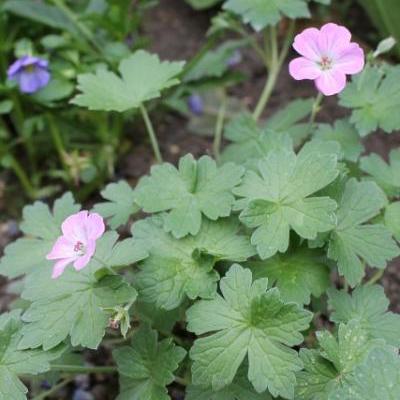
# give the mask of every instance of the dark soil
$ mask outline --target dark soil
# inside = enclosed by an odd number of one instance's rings
[[[151,50],[159,54],[161,58],[171,60],[188,59],[198,51],[204,42],[212,12],[195,12],[181,0],[162,0],[159,5],[150,11],[144,23],[145,35],[150,36]],[[162,116],[152,115],[156,120],[157,132],[164,157],[167,161],[176,162],[180,156],[189,152],[197,156],[210,152],[211,140],[205,137],[191,134],[187,129],[187,120],[178,115],[169,113]],[[144,132],[134,132],[136,144],[132,152],[123,159],[118,170],[118,177],[127,179],[133,183],[141,176],[147,173],[154,160]],[[275,92],[271,98],[264,116],[269,116],[292,99],[315,96],[315,88],[309,82],[296,82],[290,78],[286,66],[282,70]],[[239,69],[251,78],[235,88],[233,93],[250,106],[254,106],[265,82],[264,68],[250,52],[246,52],[245,57]],[[400,260],[394,260],[388,267],[382,280],[393,311],[400,312]],[[88,385],[93,396],[86,399],[105,400],[115,399],[117,383],[115,377],[97,375],[90,377]],[[367,152],[374,151],[386,157],[390,149],[400,145],[400,135],[378,133],[369,137],[365,142]],[[336,105],[336,98],[328,98],[318,118],[321,121],[332,122],[335,118],[346,116],[346,111]],[[3,222],[0,223],[0,250],[18,235],[15,220],[2,217]],[[92,362],[103,365],[110,361],[110,353],[105,349],[95,355],[91,351],[89,355]],[[0,276],[0,312],[5,310],[10,299],[5,293],[5,282]],[[180,386],[172,386],[169,392],[174,400],[184,400],[184,393]],[[57,399],[73,399],[72,390],[76,385],[72,384],[59,394]]]

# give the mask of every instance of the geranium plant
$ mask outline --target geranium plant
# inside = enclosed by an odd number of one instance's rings
[[[400,127],[399,113],[394,111],[399,104],[399,67],[380,62],[372,52],[365,61],[361,46],[352,42],[349,30],[331,23],[318,28],[308,28],[296,37],[293,47],[303,56],[291,62],[289,69],[295,79],[316,80],[316,99],[297,99],[264,122],[261,118],[292,40],[293,23],[279,52],[276,25],[283,16],[293,18],[309,16],[307,0],[260,2],[251,7],[246,0],[227,0],[222,7],[233,14],[223,14],[213,26],[242,33],[246,30],[239,20],[265,32],[265,46],[251,42],[269,70],[269,78],[254,110],[227,117],[224,98],[216,123],[214,145],[215,157],[184,155],[176,166],[163,161],[144,102],[158,96],[161,90],[179,84],[175,77],[181,73],[184,64],[163,62],[141,49],[119,63],[120,76],[104,68],[79,76],[75,104],[89,109],[120,112],[138,108],[144,118],[158,162],[133,188],[125,180],[109,184],[101,193],[104,199],[88,209],[77,203],[68,191],[51,206],[39,201],[24,208],[21,225],[22,237],[7,246],[0,262],[0,274],[21,283],[13,289],[20,295],[9,311],[0,316],[0,399],[26,400],[31,374],[46,378],[49,372],[57,373],[59,384],[34,398],[42,399],[67,382],[71,373],[118,373],[120,386],[119,400],[168,400],[170,384],[184,388],[187,400],[258,400],[285,399],[308,400],[398,400],[400,396],[400,316],[388,311],[389,300],[378,283],[389,261],[399,256],[400,184],[398,150],[393,150],[388,163],[375,154],[361,156],[365,149],[359,139],[380,127],[388,133]],[[320,124],[317,116],[326,95],[339,94],[339,103],[352,111],[350,117]],[[101,346],[111,350],[113,359],[108,365],[86,365],[85,349],[98,350]],[[229,143],[221,150],[222,134]],[[80,359],[72,364],[70,354]],[[355,75],[347,83],[345,75]],[[197,66],[188,66],[192,74]]]

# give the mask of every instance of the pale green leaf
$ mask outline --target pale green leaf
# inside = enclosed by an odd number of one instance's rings
[[[396,239],[398,241],[400,241],[400,202],[395,202],[388,205],[385,210],[384,219],[385,226],[386,226]]]
[[[336,202],[328,197],[310,197],[330,183],[338,176],[337,161],[337,156],[333,150],[338,148],[330,142],[323,142],[317,141],[306,144],[298,155],[288,150],[281,150],[272,152],[264,159],[259,161],[258,172],[249,171],[245,174],[242,184],[233,192],[244,199],[238,202],[238,207],[244,208],[240,215],[241,221],[246,225],[256,229],[252,236],[252,244],[256,245],[258,253],[262,259],[269,258],[278,252],[285,252],[289,244],[289,235],[291,228],[300,236],[306,239],[316,239],[317,233],[331,230],[335,225],[335,216]]]
[[[112,229],[115,229],[122,225],[126,224],[131,216],[139,210],[139,207],[135,204],[134,197],[134,191],[126,181],[120,181],[117,183],[110,183],[101,193],[102,197],[108,201],[106,202],[98,203],[94,206],[94,210],[104,217],[108,219],[108,223]]]
[[[199,335],[210,333],[210,335],[196,340],[189,354],[194,362],[192,369],[193,383],[197,385],[212,386],[213,390],[219,390],[231,384],[240,366],[247,356],[249,362],[248,378],[257,392],[261,393],[268,389],[274,397],[278,395],[292,400],[296,381],[294,373],[302,368],[297,352],[289,347],[302,343],[303,339],[301,332],[308,327],[312,314],[295,303],[287,303],[283,302],[276,288],[268,290],[268,279],[260,279],[253,282],[251,271],[234,264],[220,283],[221,295],[217,294],[213,300],[202,300],[193,305],[187,312],[188,330]]]
[[[165,339],[159,342],[157,332],[151,329],[146,325],[142,325],[139,330],[135,333],[130,346],[125,346],[114,350],[113,355],[116,361],[120,378],[120,393],[116,400],[169,400],[170,398],[167,393],[166,385],[170,384],[174,379],[173,372],[178,368],[179,364],[186,355],[186,351],[182,348],[174,345],[171,338]]]
[[[248,237],[238,234],[238,224],[236,220],[226,219],[215,222],[204,219],[200,232],[195,237],[189,236],[183,239],[178,240],[163,230],[163,218],[159,216],[136,222],[133,226],[132,235],[139,245],[148,246],[150,257],[140,264],[141,271],[136,278],[141,298],[146,301],[155,303],[159,307],[169,310],[178,307],[186,297],[193,299],[198,297],[209,298],[214,297],[219,276],[213,268],[217,260],[244,261],[255,254],[255,250],[251,245]]]
[[[182,70],[184,62],[161,62],[158,56],[149,53],[143,50],[139,50],[119,63],[119,70],[121,77],[108,70],[102,69],[97,70],[96,73],[83,74],[78,76],[78,88],[81,92],[71,102],[75,104],[93,110],[116,111],[122,112],[133,108],[137,108],[143,103],[149,100],[159,97],[162,90],[178,84],[179,80],[176,77]]]
[[[356,288],[351,295],[345,291],[329,290],[329,307],[334,311],[331,316],[330,319],[336,323],[342,322],[346,323],[353,319],[358,321],[367,334],[372,338],[383,339],[390,345],[400,347],[400,316],[391,312],[387,312],[389,301],[386,297],[382,286],[374,285],[371,286],[361,286]]]
[[[400,128],[400,115],[398,112],[400,105],[400,67],[384,65],[384,67],[366,67],[362,73],[358,74],[340,95],[340,104],[345,107],[352,109],[351,123],[354,123],[360,135],[365,136],[379,128],[388,133]]]
[[[269,25],[276,25],[281,19],[283,15],[292,19],[299,18],[306,18],[311,16],[307,4],[307,0],[251,0],[227,0],[224,4],[223,8],[236,14],[240,15],[245,23],[250,23],[255,30],[259,31]]]
[[[394,149],[389,154],[389,165],[380,157],[376,154],[370,154],[369,156],[363,157],[360,161],[360,166],[362,170],[372,176],[372,177],[378,184],[389,196],[398,197],[400,194],[400,149]]]
[[[275,284],[278,288],[284,301],[291,301],[303,304],[310,304],[311,296],[320,297],[329,286],[330,282],[329,277],[329,269],[323,261],[323,258],[319,252],[306,249],[301,250],[282,255],[277,255],[267,260],[261,261],[253,261],[245,264],[252,270],[255,279],[266,277],[271,285]]]
[[[197,162],[190,153],[180,160],[178,169],[168,163],[151,167],[151,176],[142,177],[135,191],[135,200],[144,211],[151,213],[171,210],[165,220],[165,229],[178,238],[184,237],[188,234],[195,235],[200,231],[203,215],[212,220],[229,216],[234,202],[234,197],[231,191],[240,181],[245,169],[230,162],[218,168],[214,160],[207,156],[201,157]]]
[[[40,268],[45,268],[53,263],[44,258],[50,251],[56,240],[61,234],[61,225],[65,218],[79,211],[81,206],[75,203],[71,193],[67,193],[54,202],[53,212],[51,212],[48,206],[41,202],[36,202],[32,205],[26,206],[23,211],[23,219],[20,227],[25,236],[12,243],[5,248],[4,255],[0,262],[0,274],[13,278],[32,272]]]
[[[328,252],[328,256],[338,262],[339,273],[344,276],[349,284],[353,286],[360,282],[364,274],[365,267],[362,260],[372,267],[385,268],[387,261],[399,255],[399,250],[390,233],[382,224],[364,224],[377,215],[386,202],[385,195],[374,182],[358,182],[353,178],[346,183],[345,189],[339,204],[337,215],[337,225],[330,237]]]

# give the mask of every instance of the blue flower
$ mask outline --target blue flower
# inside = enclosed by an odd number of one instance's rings
[[[199,116],[203,114],[204,112],[204,102],[201,96],[197,94],[192,94],[188,99],[188,106],[191,112],[196,115]]]
[[[14,62],[9,68],[7,72],[8,78],[17,82],[21,92],[30,94],[36,92],[48,84],[51,76],[48,70],[48,61],[35,56],[23,56]]]

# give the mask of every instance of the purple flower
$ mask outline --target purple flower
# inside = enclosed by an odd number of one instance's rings
[[[197,94],[192,94],[188,99],[188,106],[191,112],[196,115],[199,116],[203,114],[204,112],[204,104],[203,100],[201,96]]]
[[[8,69],[7,74],[9,79],[17,82],[21,91],[21,92],[30,94],[36,92],[48,84],[50,80],[50,74],[48,70],[48,61],[35,56],[23,56],[14,62]]]
[[[241,63],[242,61],[242,52],[241,54],[240,50],[236,49],[227,61],[226,63],[229,68],[234,67]]]
[[[49,260],[56,260],[53,269],[52,278],[57,278],[62,275],[68,264],[73,263],[74,268],[78,271],[84,268],[89,263],[95,252],[96,248],[96,240],[102,236],[105,230],[104,220],[99,214],[86,211],[81,211],[66,218],[62,224],[61,229],[63,235],[58,238],[49,254],[45,257]]]

